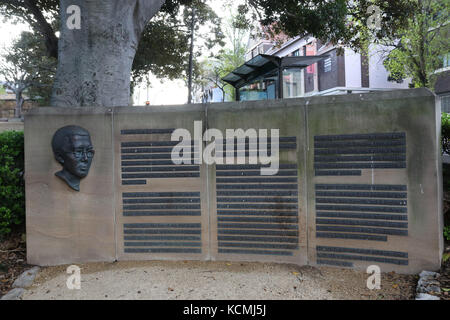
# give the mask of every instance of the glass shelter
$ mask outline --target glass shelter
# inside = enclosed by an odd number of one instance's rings
[[[301,56],[281,57],[261,54],[256,56],[221,79],[233,86],[236,90],[236,101],[257,100],[267,100],[285,98],[300,97],[304,95],[304,80],[303,69],[317,62],[328,58],[328,55],[314,56]]]

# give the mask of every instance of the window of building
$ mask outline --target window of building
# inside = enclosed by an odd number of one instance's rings
[[[264,46],[261,44],[258,48],[258,53],[260,54],[264,54]]]
[[[446,54],[443,57],[443,68],[445,68],[450,67],[450,52]]]
[[[306,45],[304,50],[306,56],[312,56],[316,55],[316,45],[311,42]],[[315,72],[316,65],[314,63],[306,68],[306,73],[309,74],[314,74]]]
[[[450,113],[450,94],[448,94],[440,96],[441,102],[441,111],[443,112]]]
[[[288,68],[283,70],[283,98],[289,98],[300,97],[304,95],[303,88],[303,83],[302,70],[299,68]]]
[[[296,56],[300,56],[300,49],[298,49],[294,51],[291,53],[291,56],[298,57]]]
[[[332,70],[332,62],[331,58],[328,58],[324,60],[324,72],[331,72]]]

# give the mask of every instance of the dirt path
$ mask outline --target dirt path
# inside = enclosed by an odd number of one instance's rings
[[[367,273],[343,269],[302,267],[290,265],[253,263],[225,262],[186,262],[154,261],[150,262],[134,262],[96,263],[80,265],[81,271],[81,290],[69,290],[66,285],[67,277],[66,266],[42,268],[34,284],[23,296],[23,300],[40,299],[186,299],[226,299],[246,300],[251,299],[358,299],[410,299],[414,297],[415,277],[390,273],[382,275],[382,285],[380,290],[370,290],[366,288]]]

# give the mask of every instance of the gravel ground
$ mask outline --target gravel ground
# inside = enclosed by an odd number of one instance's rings
[[[365,287],[368,274],[347,269],[302,267],[292,265],[268,263],[244,263],[234,262],[152,261],[145,262],[94,263],[79,265],[81,272],[81,290],[68,290],[66,284],[68,276],[65,266],[43,268],[38,275],[34,284],[23,296],[23,300],[44,299],[74,299],[78,300],[91,299],[97,300],[122,299],[161,299],[166,300],[177,299],[188,300],[195,299],[204,300],[209,299],[242,300],[327,299],[388,299],[392,300],[413,299],[417,277],[392,273],[382,274],[381,290],[370,290]]]
[[[16,278],[26,270],[32,267],[26,263],[26,253],[25,242],[20,232],[13,233],[8,239],[0,240],[0,297],[8,292],[11,288],[11,286]]]

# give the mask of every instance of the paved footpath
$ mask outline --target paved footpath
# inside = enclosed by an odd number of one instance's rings
[[[79,265],[81,269],[81,290],[68,290],[66,283],[69,276],[66,272],[67,266],[42,268],[32,286],[22,296],[23,300],[44,299],[169,299],[226,299],[248,300],[271,299],[408,299],[414,290],[412,277],[393,274],[382,274],[382,290],[369,290],[366,286],[368,274],[344,269],[303,267],[281,264],[246,263],[234,262],[151,261],[145,262],[94,263]]]

